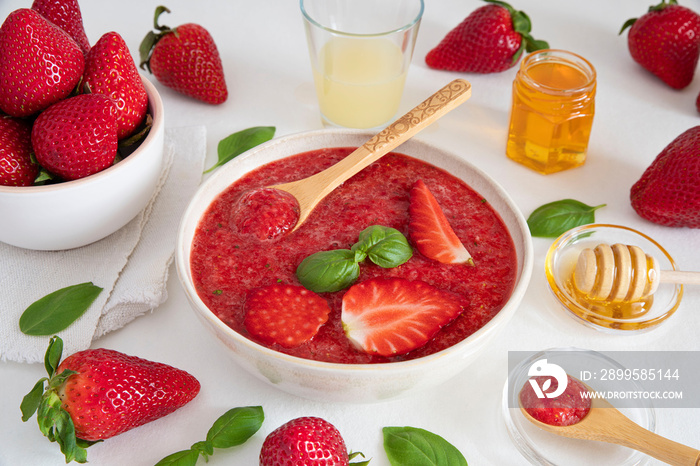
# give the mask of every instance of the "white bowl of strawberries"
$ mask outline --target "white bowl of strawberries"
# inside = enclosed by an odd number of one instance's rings
[[[460,157],[415,139],[407,142],[335,189],[296,230],[278,227],[295,213],[286,202],[278,203],[267,187],[303,178],[334,164],[373,135],[352,130],[328,129],[277,138],[248,151],[223,166],[199,188],[182,218],[176,250],[176,262],[180,281],[197,316],[244,369],[281,390],[309,399],[346,402],[375,402],[403,396],[440,385],[478,359],[494,336],[506,325],[522,299],[530,279],[533,261],[531,238],[524,218],[506,192],[489,176]],[[256,204],[252,193],[261,193],[261,202]]]
[[[155,87],[138,73],[133,59],[122,38],[115,32],[104,34],[87,52],[73,39],[33,9],[19,9],[10,14],[0,28],[0,123],[0,216],[0,241],[18,247],[39,250],[63,250],[83,246],[102,239],[123,227],[145,207],[153,195],[162,169],[164,114],[162,102]]]

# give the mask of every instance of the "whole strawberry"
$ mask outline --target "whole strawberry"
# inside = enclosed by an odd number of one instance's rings
[[[150,70],[160,83],[183,94],[210,104],[220,104],[227,100],[228,94],[220,55],[212,37],[207,30],[198,24],[188,23],[173,29],[158,25],[158,18],[164,12],[171,12],[167,8],[160,6],[155,10],[154,27],[158,32],[149,31],[140,46],[141,68]]]
[[[0,105],[0,109],[11,116],[29,116],[45,109],[54,103],[65,98],[74,90],[84,71],[84,56],[77,43],[62,30],[48,21],[36,11],[29,9],[18,9],[9,14],[0,29]]]
[[[98,172],[112,165],[117,154],[117,111],[113,99],[100,94],[83,94],[60,101],[41,113],[35,121],[31,136],[32,144],[38,163],[48,171],[67,180],[82,178]]]
[[[0,116],[0,185],[7,186],[31,186],[38,174],[40,168],[31,161],[31,125],[23,120],[6,116]]]
[[[663,0],[660,4],[649,7],[649,11],[638,19],[634,18],[627,21],[623,26],[620,33],[629,27],[628,40],[628,49],[633,59],[643,67],[658,77],[669,86],[675,89],[682,89],[689,85],[693,78],[700,53],[700,15],[685,7],[678,5],[676,0]]]
[[[264,442],[260,453],[259,462],[260,466],[348,466],[350,460],[359,453],[349,455],[340,432],[329,422],[317,417],[301,417],[292,420],[279,427],[268,435]],[[357,465],[367,463],[352,463]]]
[[[51,22],[63,30],[76,41],[85,55],[90,51],[90,44],[85,31],[82,18],[82,14],[77,0],[34,0],[31,8],[39,13]]]
[[[108,32],[100,38],[87,55],[84,76],[84,82],[90,92],[111,97],[116,103],[118,128],[117,136],[119,140],[131,135],[144,120],[148,106],[148,97],[134,60],[123,38],[117,32]]]
[[[448,33],[440,43],[427,54],[425,60],[427,65],[432,68],[450,71],[480,73],[488,73],[501,72],[514,66],[524,51],[530,52],[550,47],[547,42],[533,39],[530,34],[531,22],[528,16],[522,11],[517,11],[507,3],[496,0],[484,0],[490,4],[477,8],[456,27]]]
[[[631,205],[640,216],[654,223],[666,226],[700,228],[700,125],[686,131],[676,138],[662,151],[645,171],[642,176],[631,188]]]
[[[81,463],[86,462],[86,448],[96,441],[109,438],[167,415],[191,401],[199,392],[200,384],[193,376],[184,371],[162,363],[154,362],[107,349],[90,349],[73,354],[59,364],[63,345],[59,337],[52,337],[44,360],[49,377],[41,379],[23,400],[21,406],[23,421],[29,420],[36,411],[40,430],[52,441],[57,441],[68,463],[74,460]]]

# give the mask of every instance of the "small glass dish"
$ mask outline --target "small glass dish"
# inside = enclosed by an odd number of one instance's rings
[[[624,310],[612,305],[605,306],[597,302],[588,300],[579,293],[574,292],[574,286],[571,279],[580,252],[586,248],[595,248],[598,244],[605,243],[612,245],[616,243],[639,246],[646,254],[656,257],[661,270],[676,270],[676,263],[666,250],[649,236],[628,227],[606,224],[590,224],[571,229],[559,237],[550,247],[545,262],[545,271],[549,286],[556,297],[566,310],[579,321],[600,331],[611,333],[643,331],[651,329],[668,319],[677,309],[680,304],[683,293],[683,285],[668,283],[660,283],[657,291],[643,302],[635,303],[634,311]],[[631,316],[617,317],[621,312],[626,312]]]
[[[519,407],[518,399],[520,391],[530,378],[529,371],[535,363],[545,359],[545,364],[559,365],[567,374],[580,380],[585,378],[581,374],[588,374],[590,380],[585,380],[585,384],[595,391],[615,390],[637,392],[644,389],[633,379],[617,381],[611,384],[591,375],[613,370],[626,369],[620,363],[605,355],[594,351],[577,348],[552,348],[532,354],[527,352],[509,352],[509,374],[503,390],[502,403],[502,411],[509,436],[520,453],[533,465],[562,466],[586,466],[594,464],[598,466],[641,466],[649,463],[650,457],[635,450],[618,445],[592,440],[583,440],[564,437],[542,430],[526,418]],[[621,412],[631,420],[647,430],[654,432],[656,427],[656,413],[649,399],[640,399],[619,406],[614,400],[609,400]]]

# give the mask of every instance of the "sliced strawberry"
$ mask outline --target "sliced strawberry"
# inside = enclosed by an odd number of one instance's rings
[[[273,284],[250,291],[246,299],[245,308],[246,313],[244,323],[247,330],[255,337],[265,343],[269,344],[276,343],[285,348],[291,348],[301,345],[314,337],[320,328],[328,319],[330,308],[325,299],[301,286],[281,284]]]
[[[436,199],[422,180],[418,179],[411,190],[409,210],[410,215],[409,228],[409,235],[419,252],[425,256],[438,262],[451,264],[464,263],[474,264],[470,254],[455,233]]]
[[[367,353],[391,356],[403,354],[423,346],[444,326],[461,314],[464,308],[458,295],[440,289],[421,281],[411,281],[400,278],[368,279],[353,286],[343,295],[341,319],[346,336],[357,348]]]

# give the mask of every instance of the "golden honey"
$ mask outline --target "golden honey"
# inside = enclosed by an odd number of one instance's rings
[[[509,158],[543,174],[553,173],[582,165],[585,161],[595,110],[596,72],[592,65],[582,57],[566,51],[552,49],[533,52],[524,58],[514,80],[512,104],[506,153]]]

